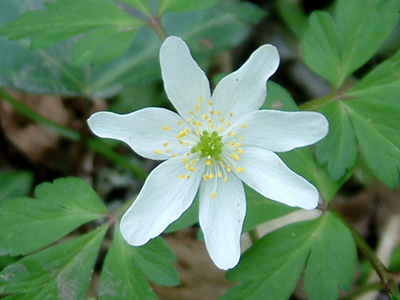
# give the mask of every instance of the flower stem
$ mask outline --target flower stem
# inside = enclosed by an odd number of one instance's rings
[[[8,94],[4,89],[0,88],[0,98],[8,102],[17,111],[29,119],[37,123],[45,126],[55,131],[61,135],[75,142],[82,141],[82,137],[80,133],[72,129],[55,122],[39,114]],[[128,159],[122,156],[117,153],[103,142],[99,140],[90,138],[86,142],[86,146],[93,151],[128,169],[135,175],[144,180],[147,176],[147,172],[139,166],[134,164]]]
[[[372,266],[375,270],[381,282],[383,287],[389,292],[396,295],[398,292],[397,286],[394,284],[390,274],[385,266],[380,259],[370,247],[365,240],[343,216],[338,212],[329,204],[328,210],[340,220],[350,231],[353,237],[358,248],[369,262],[370,262]]]

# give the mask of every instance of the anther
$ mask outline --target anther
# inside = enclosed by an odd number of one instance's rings
[[[162,127],[162,130],[170,130],[170,127],[166,126]]]

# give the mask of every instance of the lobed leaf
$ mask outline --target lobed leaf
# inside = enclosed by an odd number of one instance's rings
[[[400,0],[355,0],[350,2],[346,0],[338,0],[336,8],[336,15],[337,27],[340,34],[340,39],[341,59],[343,66],[343,80],[368,61],[376,52],[389,35],[397,23],[399,17],[398,13],[400,8]]]
[[[21,259],[17,262],[5,268],[0,274],[0,294],[14,294],[11,299],[28,299],[32,300],[55,299],[83,299],[87,290],[101,243],[108,227],[105,225],[83,236],[56,245]]]
[[[399,103],[398,99],[400,99],[400,50],[394,56],[384,61],[376,67],[356,84],[356,85],[344,93],[348,97],[378,99],[382,101],[389,101],[394,104]]]
[[[107,211],[94,192],[84,181],[76,178],[57,179],[53,184],[49,183],[44,183],[38,186],[35,191],[36,199],[28,198],[20,198],[4,200],[0,202],[0,240],[0,254],[19,255],[27,254],[39,249],[55,241],[85,223],[102,217]],[[34,238],[39,235],[41,238]]]
[[[55,44],[65,39],[81,34],[85,34],[96,30],[96,33],[81,37],[78,44],[73,47],[75,53],[72,57],[73,61],[76,65],[81,65],[85,63],[97,63],[106,61],[119,56],[127,50],[138,28],[144,24],[144,22],[130,15],[114,4],[106,0],[58,0],[45,3],[46,11],[31,11],[19,16],[15,20],[0,27],[0,34],[6,36],[10,39],[20,39],[29,37],[31,40],[31,48],[40,48]],[[91,44],[95,41],[91,48],[84,47]],[[115,43],[110,44],[111,40]]]
[[[26,196],[32,187],[33,179],[33,174],[28,171],[18,171],[14,172],[0,172],[0,201],[3,200],[18,197]]]
[[[166,286],[177,286],[180,282],[179,276],[176,270],[171,264],[177,261],[174,253],[169,246],[163,239],[159,237],[140,247],[134,247],[130,246],[133,257],[138,266],[148,279],[154,282],[154,283]]]
[[[311,300],[332,299],[338,290],[338,286],[348,289],[351,283],[356,260],[356,249],[350,233],[346,227],[331,214],[327,212],[317,219],[288,225],[263,237],[244,253],[238,266],[227,273],[227,279],[243,282],[229,290],[221,299],[237,299],[250,300],[267,299],[280,300],[288,299],[292,293],[302,272],[303,268],[306,264],[306,291]],[[317,278],[319,272],[330,275]],[[322,295],[328,295],[329,297],[318,297]]]
[[[337,300],[339,295],[338,286],[348,291],[352,282],[355,265],[357,258],[356,249],[353,238],[349,230],[335,217],[329,213],[324,216],[324,218],[314,236],[314,241],[307,264],[304,283],[306,292],[310,300]]]
[[[43,49],[30,50],[25,41],[10,41],[0,38],[0,84],[28,92],[67,95],[83,95],[87,97],[98,97],[105,98],[115,95],[125,88],[145,82],[154,82],[160,79],[160,69],[158,59],[160,42],[156,34],[149,27],[141,27],[128,50],[120,57],[110,62],[92,67],[88,65],[78,67],[71,65],[71,48],[73,43],[71,39],[51,47]],[[257,6],[244,2],[227,0],[214,7],[199,11],[184,13],[168,13],[163,16],[163,25],[168,33],[180,36],[189,44],[194,55],[201,65],[206,68],[210,58],[220,51],[232,48],[240,43],[247,35],[251,25],[259,21],[264,14]],[[32,9],[38,10],[43,9],[43,0],[30,0],[28,5],[24,1],[2,0],[0,4],[0,24]],[[123,3],[130,2],[136,0],[127,0]]]
[[[303,54],[306,63],[312,70],[323,77],[336,89],[342,86],[346,78],[368,61],[374,55],[393,29],[398,20],[398,12],[400,8],[400,0],[357,0],[353,1],[339,0],[336,7],[336,23],[326,12],[316,12],[311,15],[310,20],[310,26],[306,31],[302,40]]]
[[[113,242],[108,252],[104,262],[100,278],[99,295],[101,300],[128,299],[135,299],[139,300],[146,299],[158,299],[136,262],[133,253],[134,247],[127,244],[120,233],[118,225],[116,226],[114,232],[114,237]]]
[[[324,106],[320,111],[322,113],[327,117],[330,125],[330,129],[328,135],[316,145],[316,153],[319,163],[323,165],[327,164],[327,169],[334,180],[338,180],[354,167],[357,161],[358,155],[358,151],[356,138],[353,126],[348,112],[345,105],[344,105],[339,101],[334,101]]]
[[[400,114],[400,106],[397,102],[381,101],[374,99],[365,98],[346,102],[346,106],[350,114],[359,145],[366,162],[378,179],[391,188],[396,188],[399,182],[400,160],[400,123],[398,117]]]

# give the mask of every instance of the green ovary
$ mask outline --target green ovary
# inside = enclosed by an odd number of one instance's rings
[[[201,157],[206,157],[210,156],[214,159],[218,161],[222,160],[221,159],[220,155],[222,152],[223,143],[221,142],[222,137],[220,137],[216,131],[210,133],[206,131],[205,130],[201,136],[200,135],[200,140],[191,150],[192,153],[199,152]]]

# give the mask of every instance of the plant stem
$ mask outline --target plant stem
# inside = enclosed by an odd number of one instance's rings
[[[0,88],[0,97],[9,103],[17,111],[29,119],[37,123],[45,126],[55,131],[64,137],[76,142],[83,140],[80,133],[72,129],[57,123],[39,114],[8,94],[4,89]],[[147,172],[139,166],[134,164],[128,159],[120,155],[101,141],[96,139],[89,139],[85,142],[87,147],[97,153],[128,169],[135,175],[144,180],[147,176]]]
[[[148,24],[156,33],[162,42],[163,41],[168,37],[168,36],[166,32],[161,23],[161,19],[158,17],[153,17],[148,19]]]

